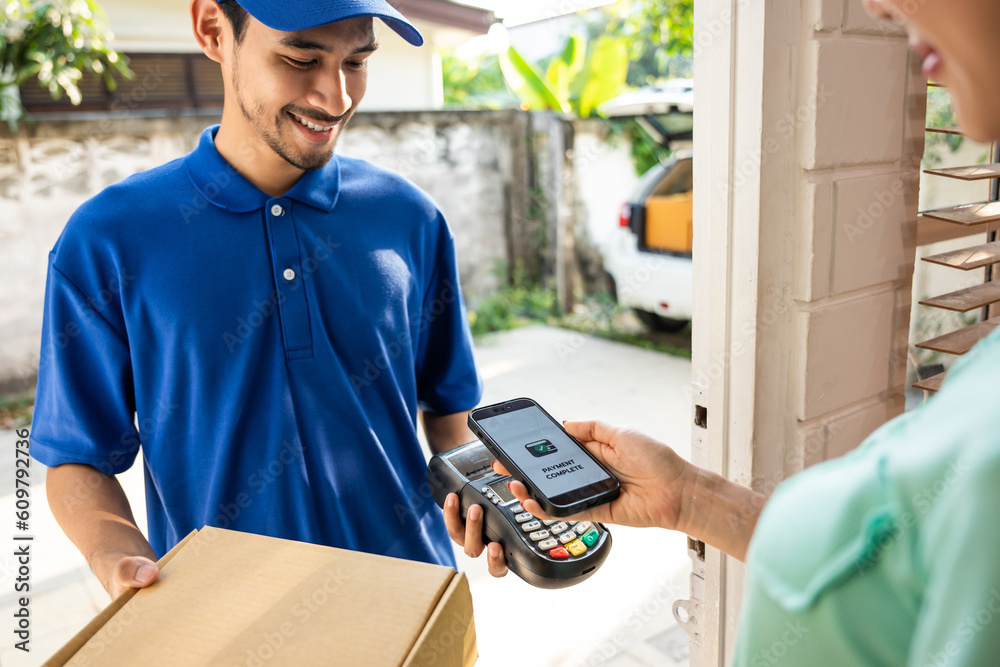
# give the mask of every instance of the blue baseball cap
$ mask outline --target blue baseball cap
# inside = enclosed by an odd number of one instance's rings
[[[423,37],[408,20],[385,0],[285,0],[281,2],[270,0],[238,0],[239,5],[243,7],[251,16],[272,29],[289,32],[308,29],[348,19],[363,17],[372,17],[381,19],[407,42],[415,46],[423,45]],[[220,2],[237,0],[217,0]]]

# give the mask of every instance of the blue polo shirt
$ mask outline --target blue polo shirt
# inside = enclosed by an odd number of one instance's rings
[[[269,197],[236,172],[213,146],[217,126],[205,130],[194,152],[108,188],[77,210],[50,253],[31,452],[45,466],[84,462],[109,475],[129,469],[142,445],[150,544],[160,557],[191,530],[207,525],[453,566],[453,554],[440,511],[428,494],[425,462],[416,436],[417,409],[446,415],[474,408],[482,392],[460,289],[452,234],[430,197],[402,178],[363,161],[335,155],[324,169],[307,172],[283,197]]]

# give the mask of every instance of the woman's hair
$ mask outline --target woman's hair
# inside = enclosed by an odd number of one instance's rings
[[[233,30],[235,44],[238,45],[241,43],[246,31],[249,15],[244,8],[237,3],[236,0],[221,0],[220,5]]]

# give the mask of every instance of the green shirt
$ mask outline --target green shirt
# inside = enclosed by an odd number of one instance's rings
[[[940,392],[917,408],[887,423],[850,454],[812,467],[781,484],[762,512],[748,551],[746,591],[732,664],[742,666],[800,665],[804,666],[899,665],[949,667],[1000,665],[1000,328],[954,364]]]

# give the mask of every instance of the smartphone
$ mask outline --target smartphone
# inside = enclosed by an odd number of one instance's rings
[[[469,427],[515,478],[524,483],[532,496],[549,515],[556,517],[569,516],[590,507],[612,501],[620,495],[619,481],[536,402],[527,397],[471,410],[468,420]]]

